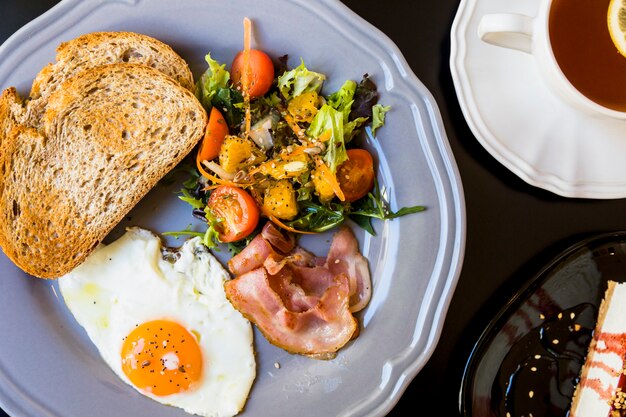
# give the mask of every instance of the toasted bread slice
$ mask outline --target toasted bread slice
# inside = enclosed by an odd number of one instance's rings
[[[4,138],[16,125],[20,124],[24,121],[26,114],[22,100],[13,86],[3,91],[0,97],[0,144],[3,142]]]
[[[159,180],[188,154],[202,137],[207,118],[206,112],[193,94],[170,77],[155,69],[140,64],[118,63],[90,68],[63,83],[49,98],[41,129],[19,125],[12,127],[0,146],[0,245],[11,260],[29,274],[43,278],[56,278],[65,274],[81,263],[113,228]]]
[[[27,124],[38,127],[46,107],[49,96],[67,79],[88,68],[108,64],[126,62],[143,64],[154,68],[170,76],[180,83],[185,89],[194,90],[194,82],[192,74],[186,62],[169,46],[156,39],[146,35],[130,32],[95,32],[83,35],[62,44],[57,48],[56,62],[44,67],[36,77],[32,85],[27,110]]]

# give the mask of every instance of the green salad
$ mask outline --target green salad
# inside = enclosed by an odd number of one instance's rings
[[[265,52],[255,49],[246,49],[235,56],[229,70],[225,65],[206,55],[208,67],[197,82],[197,96],[209,114],[209,121],[196,155],[196,166],[181,192],[181,198],[193,207],[193,215],[207,223],[207,231],[197,232],[189,230],[169,234],[180,235],[201,235],[205,245],[212,247],[221,242],[243,247],[252,238],[266,220],[287,231],[302,234],[320,233],[334,228],[350,219],[371,234],[375,234],[371,219],[390,219],[424,210],[424,206],[405,207],[393,212],[384,199],[377,183],[374,156],[364,145],[364,130],[375,140],[378,129],[384,126],[389,107],[378,103],[379,96],[376,85],[366,73],[360,81],[347,80],[336,92],[324,93],[325,74],[308,69],[302,59],[297,67],[289,68],[287,55],[273,60]]]

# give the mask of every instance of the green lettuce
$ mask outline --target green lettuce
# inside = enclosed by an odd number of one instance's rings
[[[307,70],[303,60],[301,60],[301,64],[296,68],[286,72],[277,78],[277,82],[279,90],[285,99],[289,100],[306,92],[315,92],[319,93],[326,78],[324,74],[319,73]]]
[[[343,113],[326,104],[321,107],[309,126],[306,133],[310,137],[318,138],[330,130],[331,135],[326,144],[327,149],[324,155],[324,160],[332,172],[336,173],[337,167],[342,163],[348,159],[344,138],[344,124]]]
[[[344,123],[348,122],[351,110],[352,104],[354,102],[353,98],[356,90],[357,84],[351,80],[347,80],[339,90],[333,93],[327,97],[327,102],[330,106],[339,111],[342,112],[344,119]]]
[[[196,86],[196,95],[207,111],[213,106],[212,101],[219,90],[228,88],[228,83],[230,79],[230,74],[225,68],[225,64],[221,64],[217,61],[211,58],[210,52],[204,57],[209,66],[199,79]]]
[[[384,126],[385,122],[385,118],[386,114],[391,108],[390,106],[382,106],[381,104],[377,104],[372,107],[372,123],[371,127],[372,135],[376,136],[375,135],[375,131],[380,127]]]
[[[369,119],[368,117],[358,117],[350,121],[350,117],[352,110],[352,106],[354,102],[354,97],[357,87],[357,83],[351,80],[347,80],[339,90],[327,97],[327,104],[339,111],[343,114],[343,120],[344,142],[347,143],[351,141],[353,137],[357,135],[359,131],[358,128],[364,125]]]

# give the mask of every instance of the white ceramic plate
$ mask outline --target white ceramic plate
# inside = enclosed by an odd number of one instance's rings
[[[626,151],[626,121],[589,116],[581,113],[562,101],[550,91],[536,69],[531,55],[487,44],[478,39],[477,28],[482,16],[488,13],[522,13],[534,17],[538,7],[539,0],[508,1],[490,0],[462,0],[452,26],[450,66],[454,83],[462,110],[470,128],[478,140],[493,157],[528,183],[566,197],[614,199],[626,197],[626,166],[623,162]]]
[[[188,61],[196,77],[205,69],[204,55],[210,51],[217,60],[228,63],[243,44],[242,20],[246,15],[253,20],[255,45],[275,56],[290,54],[290,65],[304,58],[309,68],[328,74],[327,91],[338,88],[346,79],[359,80],[367,71],[378,84],[383,104],[392,106],[386,126],[378,131],[379,140],[370,142],[379,167],[379,181],[388,191],[392,208],[423,204],[428,210],[375,226],[378,236],[372,237],[355,228],[361,249],[370,262],[375,292],[369,306],[360,316],[363,332],[332,361],[320,361],[291,355],[268,344],[259,333],[255,333],[258,364],[257,377],[243,416],[313,415],[334,416],[383,416],[395,405],[409,383],[429,359],[440,336],[443,321],[460,272],[465,244],[465,211],[462,188],[436,103],[389,39],[337,1],[265,0],[262,7],[255,0],[125,0],[109,1],[65,0],[41,17],[20,30],[0,48],[0,87],[15,86],[25,96],[37,71],[54,58],[56,45],[84,33],[102,30],[130,30],[154,36],[171,45]],[[27,276],[0,255],[0,404],[13,416],[184,416],[184,412],[146,399],[118,379],[104,363],[82,329],[78,326],[58,295],[56,284]],[[137,225],[160,232],[182,229],[191,221],[189,207],[175,197],[176,186],[157,186],[118,227]],[[323,241],[307,241],[312,250]]]

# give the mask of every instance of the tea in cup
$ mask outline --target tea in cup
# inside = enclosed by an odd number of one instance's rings
[[[613,34],[624,38],[624,34],[614,33],[619,30],[619,25],[615,26],[622,0],[578,0],[541,0],[537,15],[533,17],[521,14],[509,13],[488,14],[482,17],[478,29],[478,35],[483,41],[506,48],[519,50],[532,55],[548,85],[567,101],[588,113],[626,119],[626,56],[622,55],[612,37],[609,27],[611,20],[614,24]],[[608,10],[611,3],[612,10]]]

